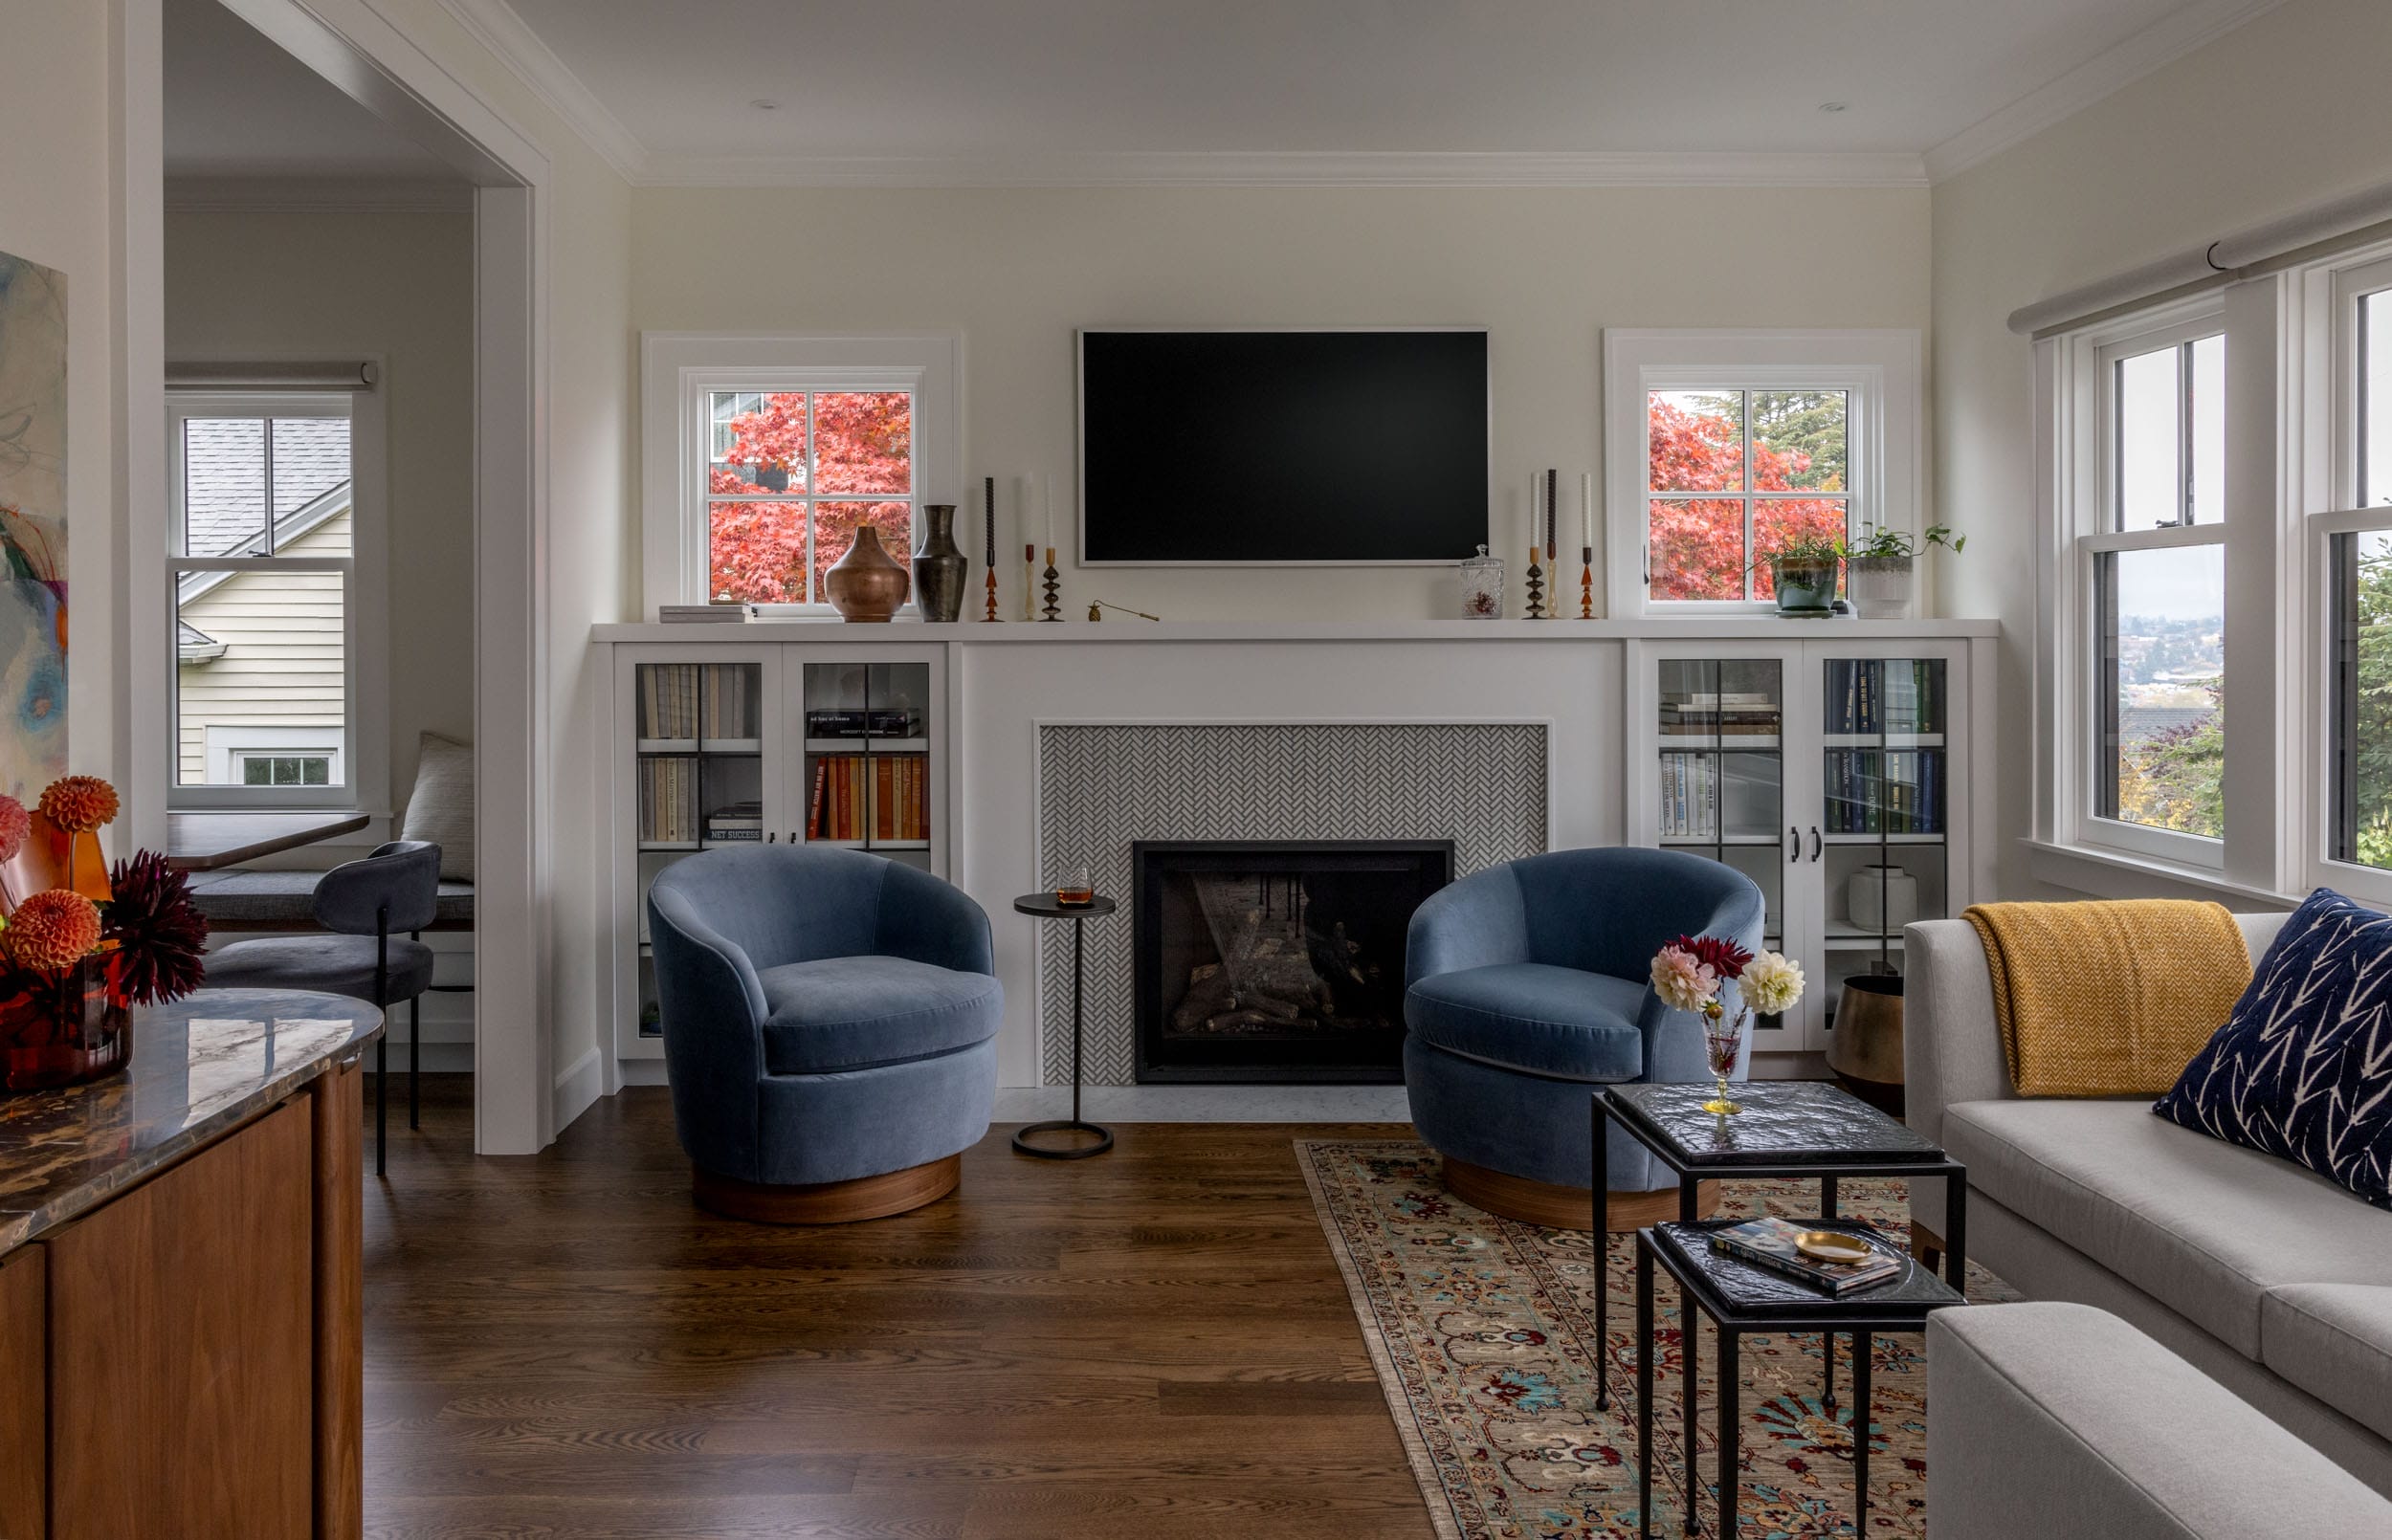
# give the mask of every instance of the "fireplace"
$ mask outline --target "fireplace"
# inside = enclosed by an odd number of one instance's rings
[[[1452,877],[1452,841],[1252,842],[1247,841],[1142,841],[1132,844],[1136,1075],[1139,1083],[1251,1082],[1381,1083],[1400,1081],[1406,938],[1412,912]]]

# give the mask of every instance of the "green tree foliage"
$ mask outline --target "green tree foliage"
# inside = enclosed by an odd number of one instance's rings
[[[2173,829],[2213,838],[2222,837],[2224,730],[2221,685],[2206,686],[2210,705],[2205,716],[2166,730],[2139,744],[2120,746],[2117,770],[2117,802],[2119,818],[2141,825]]]
[[[2353,780],[2355,859],[2371,867],[2392,868],[2392,551],[2360,536],[2350,666],[2355,695],[2353,718],[2349,725],[2350,757],[2346,772]]]

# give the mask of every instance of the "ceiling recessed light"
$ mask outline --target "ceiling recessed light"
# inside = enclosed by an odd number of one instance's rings
[[[1828,101],[1820,103],[1817,110],[1823,113],[1834,114],[1848,111],[1848,103],[1840,101]]]
[[[771,99],[754,99],[748,104],[754,109],[762,111],[773,111],[778,109],[780,105],[778,100]]]

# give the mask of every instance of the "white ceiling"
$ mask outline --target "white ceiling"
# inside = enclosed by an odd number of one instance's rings
[[[1594,166],[1605,156],[1697,163],[1705,156],[1839,158],[1854,168],[1929,165],[2033,130],[2268,8],[2277,0],[450,0],[448,4],[640,181],[920,180],[943,165],[1007,181],[1112,159],[1210,158],[1222,167],[1313,163],[1320,169],[1481,156]]]
[[[420,183],[458,181],[444,163],[401,135],[213,0],[165,0],[163,20],[165,169],[168,178],[336,178]]]

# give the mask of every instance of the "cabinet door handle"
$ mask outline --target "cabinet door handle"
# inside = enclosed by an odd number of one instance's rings
[[[1799,861],[1801,857],[1801,839],[1799,826],[1789,825],[1789,837],[1786,858],[1789,863]]]
[[[1821,834],[1817,826],[1813,825],[1810,830],[1811,847],[1809,858],[1815,862],[1820,858],[1824,844]]]

